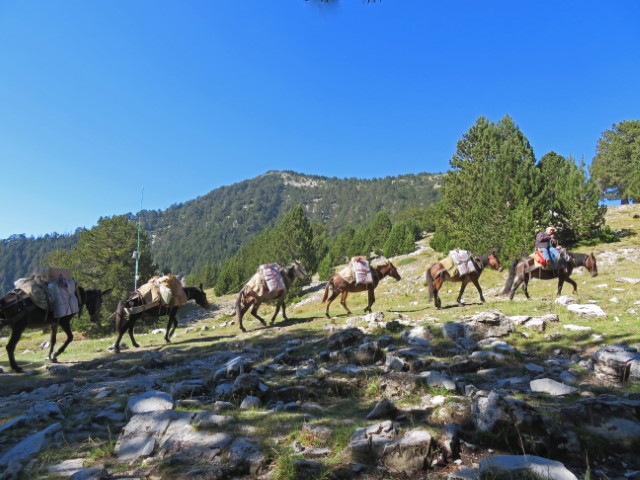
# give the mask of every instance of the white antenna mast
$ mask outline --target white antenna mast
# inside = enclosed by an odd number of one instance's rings
[[[138,215],[138,223],[137,244],[137,248],[135,252],[134,251],[135,263],[134,288],[134,290],[137,290],[137,282],[139,278],[138,269],[139,265],[140,251],[140,243],[141,221],[141,215],[143,198],[144,190],[144,186],[142,186],[142,191],[141,195],[140,208]]]

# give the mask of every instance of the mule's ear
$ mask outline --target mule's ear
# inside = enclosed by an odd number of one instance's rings
[[[101,295],[106,295],[110,293],[113,289],[114,288],[110,288],[101,292]]]
[[[201,282],[199,287],[201,291],[202,290],[203,292],[203,285]]]

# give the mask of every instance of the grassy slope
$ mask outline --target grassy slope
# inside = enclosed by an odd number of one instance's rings
[[[464,296],[467,306],[460,308],[454,306],[460,283],[446,282],[440,293],[444,309],[438,310],[429,302],[424,279],[425,268],[441,256],[425,246],[426,240],[419,243],[420,249],[413,254],[393,259],[404,279],[397,283],[392,279],[385,279],[377,289],[374,311],[384,311],[386,319],[403,318],[430,323],[452,321],[486,310],[498,310],[507,315],[541,315],[547,313],[558,313],[561,323],[551,326],[551,331],[562,331],[567,338],[559,340],[560,346],[575,343],[584,347],[599,345],[601,341],[584,338],[584,334],[571,334],[562,329],[562,324],[569,323],[592,326],[595,332],[603,335],[608,343],[622,342],[632,345],[640,344],[640,331],[638,327],[640,305],[634,305],[640,298],[640,286],[616,282],[619,277],[640,277],[640,219],[632,219],[633,214],[640,213],[640,205],[610,207],[606,222],[615,230],[623,230],[628,233],[618,242],[577,249],[585,253],[594,252],[598,260],[599,276],[592,278],[583,268],[573,272],[572,278],[577,282],[579,292],[576,297],[579,302],[597,301],[607,314],[606,319],[584,320],[568,312],[565,307],[554,304],[557,281],[532,280],[528,287],[533,300],[527,301],[520,289],[512,302],[496,295],[506,280],[509,261],[502,259],[504,272],[486,270],[480,278],[487,303],[482,305],[473,284],[467,287]],[[228,325],[232,317],[225,316],[235,296],[214,297],[209,293],[210,298],[219,308],[216,318],[206,317],[194,323],[195,330],[189,333],[182,329],[177,330],[176,348],[190,338],[207,336],[200,329],[201,325],[215,326],[216,337],[233,335],[240,339],[250,339],[257,336],[279,335],[281,331],[254,330],[260,325],[247,314],[245,320],[249,333],[241,334],[235,325]],[[289,317],[305,319],[299,323],[288,322],[286,330],[289,334],[320,333],[329,321],[324,317],[324,306],[320,304],[322,291],[317,291],[303,297],[302,301],[289,307]],[[75,332],[75,338],[61,358],[62,362],[72,364],[111,354],[107,350],[115,338],[88,339]],[[40,330],[27,330],[15,351],[17,360],[25,369],[38,369],[45,364],[46,351],[37,347],[49,339],[49,334]],[[546,352],[559,345],[555,342],[545,342],[533,335],[529,340],[515,338],[510,340],[522,348],[536,347]],[[361,315],[366,302],[366,293],[349,294],[347,302],[354,315]],[[139,342],[144,347],[159,347],[163,345],[162,335],[144,335],[145,327],[141,325]],[[331,306],[332,323],[341,324],[349,317],[336,299]],[[8,371],[7,355],[4,348],[8,340],[9,329],[4,329],[0,341],[0,366]],[[273,311],[270,306],[262,306],[261,313],[267,319]],[[571,286],[565,284],[562,294],[571,294]],[[163,319],[155,324],[155,328],[163,328],[166,324]],[[64,339],[64,332],[58,332],[58,346]]]
[[[429,302],[424,280],[425,269],[439,256],[423,243],[415,253],[392,259],[404,279],[399,282],[386,278],[377,289],[374,311],[384,311],[385,319],[429,326],[432,330],[435,355],[445,363],[451,360],[447,354],[448,346],[439,333],[438,323],[458,320],[482,311],[498,310],[507,315],[539,315],[557,313],[561,323],[550,325],[545,335],[529,331],[513,335],[505,340],[520,350],[529,352],[528,361],[542,362],[553,349],[587,354],[605,343],[623,343],[640,347],[640,304],[640,286],[615,281],[621,277],[640,278],[640,219],[632,219],[633,214],[640,213],[640,205],[610,208],[606,222],[615,230],[624,229],[628,234],[615,243],[579,249],[586,253],[593,251],[598,259],[599,277],[593,278],[581,269],[572,274],[579,288],[578,302],[597,301],[607,314],[605,318],[594,320],[581,319],[554,302],[557,282],[533,280],[530,284],[531,301],[527,301],[520,290],[513,301],[495,296],[506,280],[507,272],[485,271],[480,280],[488,303],[482,305],[473,286],[469,285],[464,296],[467,305],[460,308],[454,305],[460,283],[446,283],[441,293],[444,309],[438,310]],[[245,320],[246,334],[240,333],[236,325],[228,325],[233,318],[228,315],[234,296],[211,298],[218,307],[213,316],[204,316],[190,324],[194,329],[179,328],[172,344],[166,347],[161,334],[141,333],[136,337],[143,348],[137,351],[129,350],[117,357],[118,367],[138,363],[144,351],[160,349],[176,358],[190,358],[210,354],[219,349],[240,349],[244,346],[259,346],[265,350],[264,363],[270,363],[274,355],[282,351],[286,342],[296,339],[303,340],[294,353],[300,361],[306,358],[318,359],[318,352],[324,348],[323,341],[332,325],[343,326],[352,316],[346,315],[337,301],[331,306],[332,320],[324,317],[324,305],[319,304],[323,290],[315,290],[288,308],[289,322],[283,322],[279,317],[275,328],[263,329],[248,314]],[[334,404],[320,422],[334,426],[334,435],[329,442],[338,451],[380,396],[376,374],[358,380],[360,391],[353,391],[353,398],[341,396],[319,400],[324,405]],[[48,334],[35,330],[26,332],[17,349],[17,360],[24,368],[33,370],[31,375],[2,375],[5,394],[40,382],[44,384],[56,381],[43,367],[45,352],[37,347],[48,338]],[[284,437],[286,446],[297,438],[310,443],[313,439],[301,438],[300,428],[303,420],[295,414],[284,413],[268,416],[238,412],[238,421],[252,426],[257,436],[270,437],[279,456],[287,452],[279,443]],[[115,355],[106,351],[115,338],[85,339],[77,337],[60,360],[70,367],[91,370],[98,363],[114,362]],[[366,302],[366,294],[349,294],[348,303],[355,316],[361,314]],[[589,334],[568,332],[561,326],[568,323],[589,326],[604,339]],[[4,337],[0,342],[2,369],[8,370]],[[265,305],[260,311],[267,319],[273,310]],[[410,405],[417,399],[408,397],[402,403]],[[638,391],[637,385],[628,385],[627,390]],[[571,287],[566,285],[563,294],[571,294]],[[348,382],[335,388],[349,388]],[[549,340],[548,333],[559,334]],[[154,327],[164,327],[164,323],[157,323]],[[216,329],[202,330],[205,325]],[[191,313],[199,313],[194,306]],[[337,457],[330,461],[341,462]],[[509,262],[503,259],[506,268]]]

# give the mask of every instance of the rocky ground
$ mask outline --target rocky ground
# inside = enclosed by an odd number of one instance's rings
[[[442,290],[444,309],[438,310],[426,302],[425,268],[436,256],[422,241],[414,254],[392,259],[404,277],[400,283],[385,279],[377,289],[373,314],[347,316],[337,302],[331,306],[332,319],[324,319],[323,284],[312,284],[288,310],[289,319],[267,329],[248,319],[246,335],[239,332],[234,320],[233,297],[212,298],[216,306],[208,313],[191,304],[182,311],[179,330],[170,345],[164,345],[161,330],[149,330],[138,338],[143,348],[128,348],[119,355],[107,352],[108,339],[98,342],[89,355],[74,354],[74,341],[57,364],[37,363],[25,374],[0,373],[0,468],[5,478],[274,479],[514,478],[516,471],[540,478],[640,479],[640,316],[640,275],[636,269],[640,248],[633,234],[620,243],[595,246],[600,272],[594,279],[584,272],[574,273],[581,293],[555,297],[553,282],[531,282],[532,301],[526,301],[520,292],[512,303],[498,295],[506,273],[489,272],[481,278],[487,303],[482,306],[472,285],[465,293],[465,308],[453,304],[459,283]],[[351,310],[361,312],[365,300],[355,295],[348,297]],[[628,209],[611,212],[621,221],[630,216]],[[35,333],[21,348],[40,341]]]

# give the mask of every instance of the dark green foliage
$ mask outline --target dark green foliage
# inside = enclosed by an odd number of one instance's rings
[[[385,211],[390,216],[409,208],[425,208],[439,198],[437,186],[440,176],[427,174],[409,175],[368,180],[331,178],[298,174],[293,172],[269,172],[259,177],[226,187],[219,188],[195,200],[171,207],[165,211],[144,211],[142,217],[144,228],[154,236],[153,257],[160,266],[171,266],[173,273],[189,273],[208,263],[221,263],[244,246],[248,245],[257,234],[266,228],[273,228],[282,216],[299,204],[309,221],[323,226],[329,239],[347,225],[358,226],[368,224],[378,212]],[[361,243],[366,239],[361,238],[357,241]]]
[[[430,246],[443,252],[456,248],[463,248],[482,255],[494,249],[503,258],[513,258],[532,252],[536,232],[550,224],[557,228],[560,241],[566,246],[597,235],[604,221],[605,208],[598,205],[598,194],[593,183],[587,180],[583,165],[577,166],[572,158],[568,160],[553,152],[545,155],[537,165],[530,144],[510,117],[506,116],[496,124],[481,117],[461,139],[451,160],[452,169],[445,175],[441,202],[433,208],[436,230]]]
[[[509,218],[517,207],[526,199],[535,209],[535,202],[530,202],[538,195],[540,182],[532,149],[527,140],[510,117],[506,116],[495,125],[481,116],[458,143],[456,152],[450,162],[452,169],[445,175],[442,194],[444,199],[436,217],[436,231],[432,246],[442,251],[461,248],[482,254],[494,249],[504,251],[505,256],[513,256],[520,254],[506,241],[513,233],[511,229],[516,221]]]
[[[597,146],[597,153],[591,164],[590,170],[592,178],[596,181],[603,198],[608,199],[620,199],[623,204],[632,201],[636,204],[640,199],[640,120],[629,120],[613,125],[612,129],[604,132]]]
[[[366,230],[366,239],[365,237],[366,244],[365,251],[370,252],[374,252],[378,254],[382,253],[388,237],[392,229],[392,223],[387,213],[383,211],[378,213]]]
[[[409,253],[415,251],[416,227],[410,223],[404,222],[399,223],[395,223],[392,228],[384,245],[384,255],[388,257]]]
[[[313,272],[312,268],[316,263],[316,258],[313,246],[313,232],[310,224],[303,211],[302,206],[298,205],[285,215],[275,228],[264,230],[259,234],[245,247],[222,264],[215,286],[216,295],[221,295],[239,291],[257,270],[259,265],[267,263],[277,263],[282,266],[288,265],[294,260],[299,260],[307,269],[309,273]],[[291,292],[292,296],[297,293],[294,287]]]
[[[70,268],[79,284],[86,288],[113,289],[103,305],[104,312],[114,311],[118,301],[134,290],[135,259],[131,256],[137,247],[138,226],[126,216],[115,216],[108,218],[101,218],[96,226],[91,229],[80,232],[77,244],[69,251],[55,250],[48,259],[50,263],[55,263],[62,267]],[[141,232],[140,241],[139,279],[138,285],[145,283],[156,271],[150,252],[150,238],[145,232]]]

